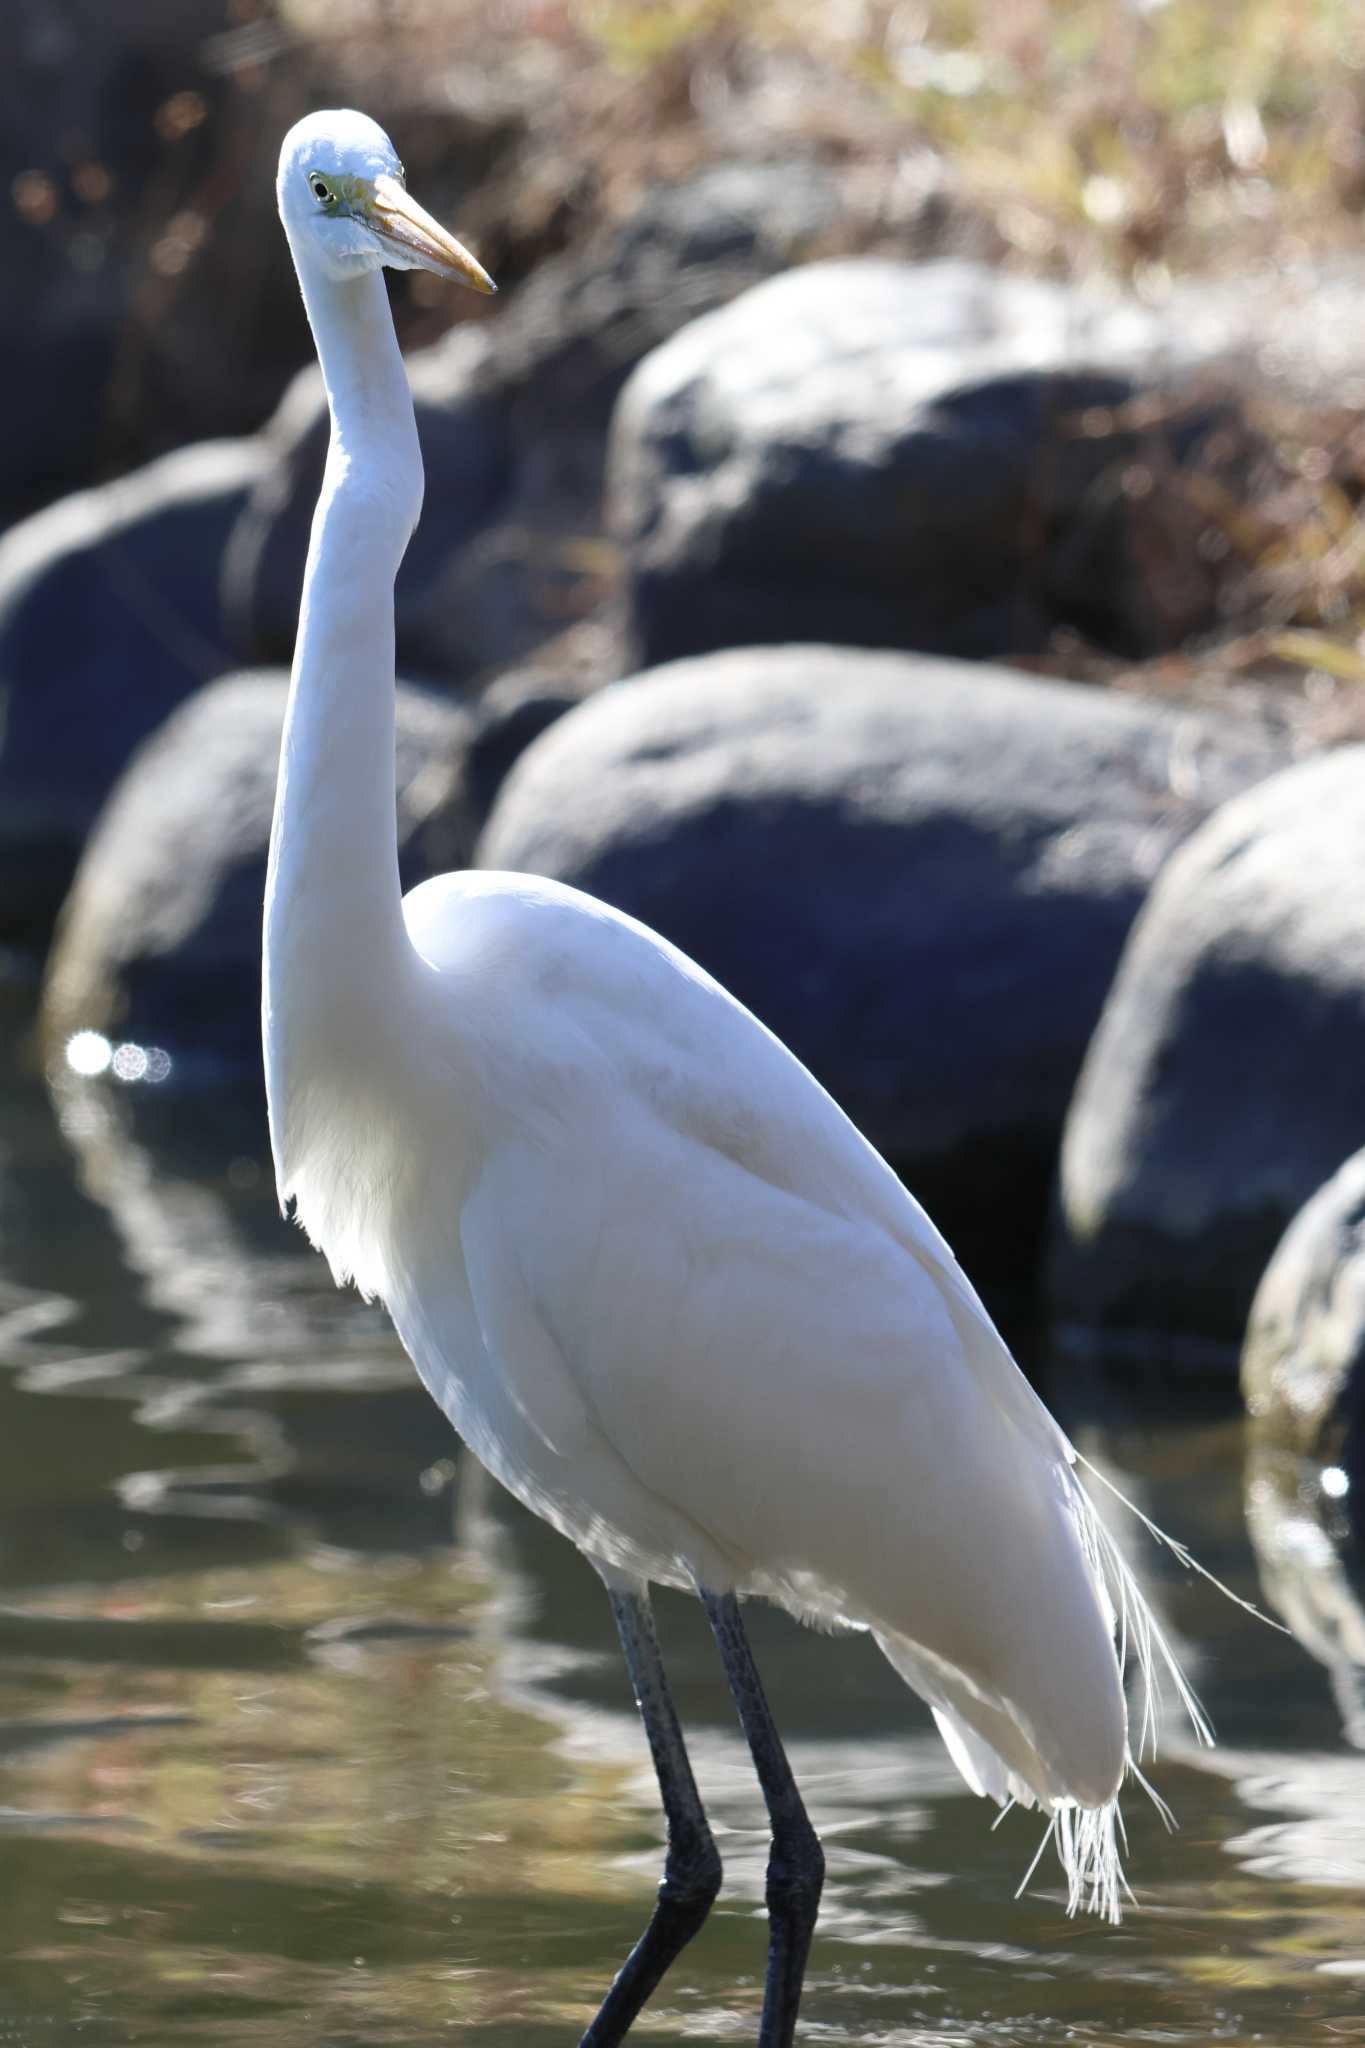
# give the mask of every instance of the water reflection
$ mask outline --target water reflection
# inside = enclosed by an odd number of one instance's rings
[[[1322,1468],[1253,1426],[1247,1456],[1245,1495],[1247,1524],[1267,1601],[1312,1656],[1328,1671],[1346,1739],[1355,1749],[1365,1749],[1365,1610],[1362,1606],[1362,1559],[1359,1537],[1347,1515],[1338,1467]]]
[[[261,1110],[256,1103],[180,1097],[65,1072],[56,1077],[55,1104],[61,1128],[74,1156],[81,1185],[112,1222],[144,1304],[173,1320],[179,1351],[214,1358],[381,1356],[396,1368],[398,1351],[383,1315],[322,1286],[294,1231],[278,1214]]]
[[[64,1095],[65,1147],[36,1085],[10,1080],[0,1170],[0,1819],[9,1874],[0,2038],[158,2044],[432,2043],[457,2029],[492,2048],[571,2042],[647,1913],[663,1844],[655,1791],[597,1582],[570,1547],[472,1480],[380,1319],[333,1293],[325,1270],[277,1219],[254,1128],[217,1111],[196,1129],[166,1090],[140,1090],[135,1115],[88,1095]],[[1173,1631],[1199,1648],[1198,1681],[1225,1745],[1206,1758],[1172,1738],[1158,1776],[1183,1825],[1174,1837],[1135,1799],[1129,1863],[1145,1907],[1117,1932],[1065,1919],[1052,1872],[1013,1899],[1036,1842],[1036,1823],[1013,1815],[999,1831],[958,1782],[928,1724],[865,1641],[828,1642],[760,1613],[754,1638],[830,1856],[830,1885],[807,1996],[806,2038],[859,2044],[1274,2041],[1303,2047],[1360,2027],[1360,1762],[1341,1737],[1336,1668],[1359,1661],[1337,1583],[1307,1603],[1338,1657],[1319,1665],[1163,1560],[1158,1593]],[[660,1626],[728,1871],[723,1904],[639,2028],[641,2041],[752,2040],[761,1996],[763,1816],[699,1612],[669,1597]],[[1254,1592],[1238,1491],[1241,1439],[1224,1421],[1176,1425],[1072,1411],[1086,1448],[1242,1594]]]

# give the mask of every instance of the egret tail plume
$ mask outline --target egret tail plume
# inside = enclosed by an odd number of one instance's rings
[[[980,1686],[904,1637],[878,1631],[877,1640],[888,1660],[929,1705],[948,1752],[970,1789],[1002,1806],[1042,1810],[1048,1826],[1018,1888],[1025,1890],[1050,1844],[1055,1850],[1066,1881],[1067,1913],[1091,1912],[1114,1924],[1133,1895],[1121,1868],[1125,1837],[1118,1796],[1100,1800],[1086,1797],[1013,1701],[985,1697]],[[1130,1719],[1122,1775],[1147,1793],[1167,1826],[1174,1825],[1171,1809],[1149,1783],[1140,1764],[1155,1755],[1162,1692],[1171,1692],[1202,1745],[1213,1743],[1211,1725],[1134,1573],[1071,1464],[1064,1468],[1069,1505],[1096,1593],[1113,1631],[1121,1666],[1135,1669],[1142,1698],[1135,1729]]]
[[[1171,1807],[1154,1789],[1141,1769],[1142,1759],[1155,1759],[1162,1684],[1168,1683],[1200,1746],[1212,1746],[1215,1738],[1211,1724],[1132,1569],[1079,1478],[1075,1481],[1078,1522],[1087,1557],[1116,1615],[1118,1654],[1123,1669],[1135,1664],[1142,1689],[1142,1711],[1136,1743],[1130,1729],[1124,1773],[1144,1791],[1169,1829],[1176,1825]],[[1024,1890],[1049,1842],[1053,1842],[1067,1879],[1069,1915],[1086,1909],[1117,1925],[1124,1899],[1136,1903],[1122,1869],[1121,1853],[1127,1843],[1118,1798],[1092,1811],[1063,1803],[1054,1810],[1038,1851],[1019,1888]],[[1185,1565],[1202,1571],[1186,1548],[1167,1536],[1088,1461],[1072,1454]]]
[[[1133,1571],[1079,1479],[1075,1481],[1079,1531],[1091,1566],[1117,1616],[1117,1640],[1121,1666],[1136,1665],[1142,1682],[1143,1704],[1138,1741],[1129,1740],[1127,1763],[1130,1775],[1139,1761],[1155,1758],[1162,1675],[1170,1684],[1200,1746],[1213,1746],[1213,1729]],[[1188,1566],[1195,1565],[1190,1553],[1151,1522],[1087,1461],[1082,1461],[1119,1501],[1139,1518],[1145,1528]]]
[[[1165,1531],[1127,1496],[1104,1471],[1072,1446],[1072,1456],[1115,1500],[1136,1518],[1155,1541],[1170,1552],[1182,1567],[1202,1578],[1226,1598],[1249,1615],[1280,1633],[1293,1637],[1293,1631],[1283,1623],[1267,1614],[1252,1601],[1236,1593],[1197,1559],[1185,1544]]]

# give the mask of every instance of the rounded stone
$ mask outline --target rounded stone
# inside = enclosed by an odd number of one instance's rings
[[[1304,1457],[1339,1468],[1358,1483],[1365,1479],[1365,1234],[1365,1152],[1354,1153],[1303,1206],[1278,1245],[1254,1296],[1242,1357],[1242,1389],[1256,1432]]]
[[[1217,448],[1222,486],[1229,488],[1249,438],[1230,399],[1181,404],[1166,396],[1179,338],[1144,309],[961,261],[912,264],[859,259],[810,264],[771,279],[687,328],[647,357],[624,390],[613,424],[608,476],[611,527],[623,550],[630,650],[641,666],[728,645],[815,639],[988,658],[1041,650],[1061,625],[1128,654],[1170,646],[1215,622],[1216,578],[1197,542],[1207,521],[1181,472]]]
[[[197,444],[101,488],[72,495],[11,529],[0,543],[0,942],[39,947],[45,943],[94,818],[133,751],[180,702],[232,663],[219,600],[220,563],[226,539],[265,463],[265,450],[249,440]]]
[[[1168,864],[1129,940],[1077,1089],[1062,1152],[1059,1228],[1050,1281],[1055,1315],[1074,1334],[1159,1341],[1183,1356],[1234,1359],[1256,1285],[1286,1225],[1350,1150],[1365,1141],[1365,747],[1356,745],[1290,766],[1224,806]]]

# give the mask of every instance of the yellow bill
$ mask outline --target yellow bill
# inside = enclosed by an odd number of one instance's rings
[[[365,220],[373,233],[405,258],[409,267],[419,267],[463,283],[484,294],[493,294],[497,287],[478,261],[414,200],[398,180],[383,173],[373,178]]]

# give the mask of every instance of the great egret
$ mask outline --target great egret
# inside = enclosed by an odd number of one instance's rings
[[[594,2048],[616,2044],[714,1900],[722,1875],[665,1677],[648,1601],[652,1582],[695,1589],[711,1623],[771,1818],[770,1933],[760,2048],[790,2044],[823,1876],[823,1855],[792,1778],[745,1638],[740,1597],[761,1593],[808,1621],[869,1628],[893,1665],[930,1704],[949,1751],[973,1791],[1044,1809],[1067,1875],[1070,1904],[1118,1916],[1117,1792],[1132,1758],[1115,1631],[1120,1624],[1148,1671],[1165,1646],[1077,1477],[1072,1449],[1022,1376],[934,1224],[783,1044],[691,961],[651,930],[572,889],[525,875],[476,872],[445,876],[400,896],[394,800],[394,577],[420,509],[423,479],[412,406],[380,270],[417,265],[491,291],[480,265],[408,197],[393,145],[366,116],[333,111],[305,118],[283,141],[277,195],[328,391],[332,437],[308,556],[276,805],[266,903],[264,1029],[271,1135],[278,1187],[342,1281],[383,1299],[420,1375],[468,1445],[512,1492],[576,1543],[604,1578],[658,1775],[667,1822],[666,1866],[653,1916],[583,2039]]]

